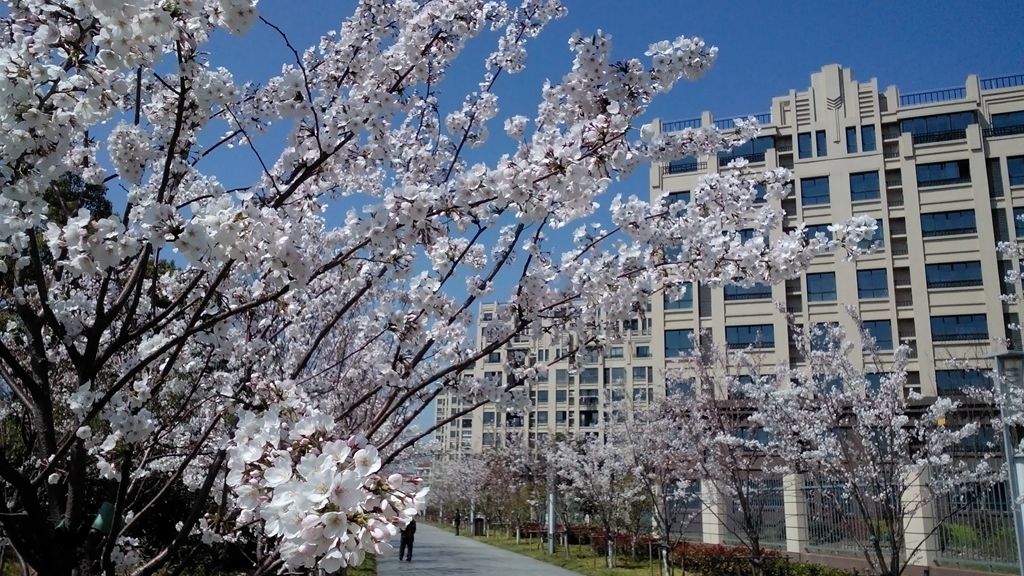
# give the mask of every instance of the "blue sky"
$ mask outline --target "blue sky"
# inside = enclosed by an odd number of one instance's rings
[[[470,161],[492,161],[513,145],[500,130],[503,118],[515,114],[533,115],[542,81],[559,79],[571,63],[566,41],[575,30],[586,34],[601,29],[613,35],[616,57],[641,57],[649,44],[681,35],[700,36],[720,49],[718,63],[702,80],[680,84],[672,93],[654,102],[647,118],[679,119],[696,117],[705,109],[722,118],[769,111],[771,97],[807,87],[810,75],[826,64],[838,63],[852,69],[856,78],[864,81],[877,77],[880,89],[896,83],[903,93],[962,85],[971,72],[984,77],[1024,72],[1024,43],[1020,34],[1024,19],[1024,1],[981,1],[970,4],[943,0],[919,0],[839,2],[833,0],[694,2],[667,0],[563,0],[571,13],[530,44],[527,70],[516,76],[504,76],[497,85],[501,110],[491,126],[491,141],[465,156]],[[261,81],[274,74],[291,56],[276,33],[258,22],[248,36],[238,39],[219,32],[209,47],[211,64],[230,68],[238,81]],[[355,4],[352,0],[263,0],[259,6],[261,14],[287,32],[296,48],[314,44],[323,33],[337,26]],[[471,42],[443,85],[442,106],[456,107],[465,93],[474,89],[482,74],[482,61],[493,46],[494,35]],[[251,183],[258,166],[246,155],[226,161],[218,171],[228,187]],[[624,182],[614,184],[610,194],[647,196],[647,170],[640,169]],[[279,128],[258,142],[265,157],[272,158],[283,133]]]

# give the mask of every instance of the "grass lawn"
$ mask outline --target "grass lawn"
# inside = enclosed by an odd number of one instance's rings
[[[546,545],[539,540],[522,538],[517,545],[514,535],[510,537],[501,532],[492,532],[490,537],[472,537],[478,541],[504,549],[589,576],[650,576],[659,574],[657,563],[650,563],[645,560],[634,561],[627,556],[620,555],[616,557],[617,568],[606,569],[604,556],[597,556],[588,545],[571,545],[568,558],[564,548],[559,546],[555,556],[547,555]],[[449,524],[442,525],[431,523],[435,527],[454,533],[454,528]],[[463,530],[462,536],[471,537]]]

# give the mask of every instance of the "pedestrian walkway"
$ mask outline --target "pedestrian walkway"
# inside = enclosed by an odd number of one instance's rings
[[[524,556],[488,545],[469,538],[455,535],[424,523],[418,523],[412,562],[399,561],[397,555],[399,544],[398,537],[393,542],[395,553],[384,558],[378,558],[378,576],[443,576],[466,575],[499,576],[580,576],[576,573]]]

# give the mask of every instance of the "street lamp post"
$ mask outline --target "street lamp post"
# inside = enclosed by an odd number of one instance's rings
[[[1024,574],[1024,510],[1021,499],[1024,494],[1024,455],[1019,454],[1017,448],[1021,439],[1016,426],[1007,423],[1020,415],[1019,407],[1010,401],[1010,386],[1024,387],[1024,352],[1014,351],[992,354],[996,364],[996,378],[999,393],[1001,397],[1000,408],[1000,417],[1004,423],[1003,430],[1004,454],[1007,463],[1011,502],[1015,524],[1016,543],[1019,573]]]
[[[555,473],[554,468],[549,462],[547,473],[547,481],[548,495],[547,502],[547,532],[548,536],[547,549],[549,555],[555,555],[555,537],[556,533],[555,512],[556,508],[555,479]]]

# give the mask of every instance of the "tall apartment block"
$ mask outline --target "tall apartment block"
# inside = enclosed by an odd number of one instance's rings
[[[850,69],[831,64],[812,74],[809,88],[772,98],[770,111],[754,115],[763,128],[760,138],[711,158],[683,158],[650,167],[650,199],[666,195],[684,203],[702,175],[717,171],[741,155],[754,169],[784,167],[793,171],[792,193],[783,202],[786,229],[805,222],[807,234],[828,233],[828,225],[863,213],[879,222],[874,250],[852,262],[839,255],[818,256],[804,276],[775,286],[725,287],[692,286],[681,300],[652,299],[645,317],[628,321],[621,338],[602,351],[581,351],[571,359],[558,360],[573,343],[523,335],[479,364],[475,375],[505,378],[503,364],[511,355],[550,363],[549,375],[532,390],[532,410],[511,415],[490,405],[479,408],[438,429],[440,460],[501,445],[531,451],[561,436],[602,433],[609,401],[630,397],[638,404],[673,391],[667,378],[699,335],[720,349],[755,347],[766,365],[802,363],[790,332],[820,323],[838,323],[857,339],[859,333],[845,307],[852,306],[878,347],[882,362],[864,366],[870,379],[886,370],[896,346],[903,342],[912,349],[907,386],[927,396],[953,395],[984,377],[948,360],[965,358],[973,368],[991,368],[989,353],[1021,348],[1019,334],[1006,326],[1020,323],[1021,305],[1004,303],[1000,295],[1021,290],[1019,283],[1005,283],[1005,273],[1023,264],[1005,259],[995,249],[999,242],[1024,240],[1024,110],[1024,74],[992,78],[968,77],[960,87],[905,94],[892,86],[880,91],[876,81],[858,82]],[[985,523],[991,536],[973,546],[959,542],[945,527],[931,534],[931,520],[924,515],[908,527],[908,538],[923,538],[913,573],[945,574],[947,565],[989,568],[1016,564],[1016,548],[1006,491],[995,490],[967,512],[963,523]],[[841,566],[855,551],[829,533],[815,533],[821,514],[810,509],[800,477],[787,476],[765,496],[762,544]],[[708,542],[730,542],[724,522],[735,510],[702,511],[700,522],[691,523],[689,537]],[[734,119],[706,112],[696,119],[655,123],[664,132],[712,125],[728,131]],[[440,423],[464,408],[453,396],[440,396],[436,416]],[[501,304],[481,305],[477,339],[483,343],[484,327],[501,311]]]
[[[475,452],[511,440],[531,448],[563,434],[600,433],[605,402],[626,396],[640,402],[666,393],[666,374],[691,347],[694,334],[710,337],[715,346],[732,348],[759,347],[766,363],[800,363],[799,352],[792,347],[791,325],[777,306],[781,301],[800,327],[834,321],[856,335],[856,326],[844,307],[853,305],[880,350],[883,370],[899,342],[913,350],[907,384],[926,396],[949,394],[977,381],[980,373],[951,366],[948,359],[968,359],[976,367],[989,367],[986,353],[1020,347],[1019,335],[1006,327],[1019,322],[1021,306],[1002,303],[1001,294],[1022,289],[1003,281],[1006,270],[1019,264],[1001,258],[994,248],[998,242],[1024,239],[1024,176],[1024,75],[982,79],[970,75],[961,87],[906,94],[891,86],[880,92],[876,80],[858,82],[850,69],[830,64],[812,75],[809,88],[772,98],[770,112],[754,115],[763,127],[761,136],[737,149],[708,158],[683,158],[650,168],[650,199],[666,194],[685,202],[701,175],[724,168],[734,157],[744,156],[753,168],[787,167],[793,174],[793,192],[782,202],[788,228],[805,221],[807,234],[826,233],[828,225],[864,213],[879,221],[875,250],[851,263],[839,255],[819,256],[802,277],[774,286],[712,288],[694,285],[680,301],[653,299],[645,319],[637,318],[605,352],[586,352],[553,364],[547,379],[533,390],[534,410],[511,417],[487,405],[440,429],[438,439],[444,454]],[[478,373],[500,379],[507,354],[521,354],[550,362],[562,356],[568,343],[522,337],[477,366]],[[733,126],[733,117],[717,119],[708,111],[695,119],[656,123],[663,132],[713,125],[725,131]],[[439,422],[460,409],[454,398],[441,396],[436,409]],[[501,304],[484,304],[480,309],[477,339]]]

